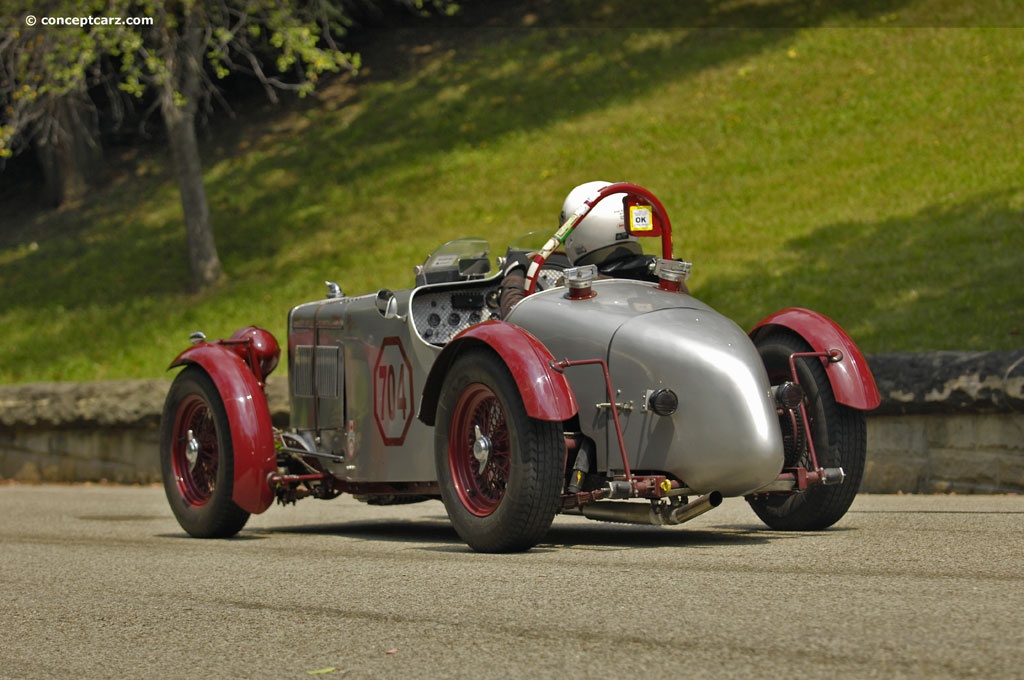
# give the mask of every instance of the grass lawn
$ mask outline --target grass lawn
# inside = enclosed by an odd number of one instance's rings
[[[365,70],[358,78],[326,82],[314,98],[274,107],[260,100],[239,102],[234,120],[216,115],[205,137],[206,186],[227,282],[213,294],[190,296],[181,210],[165,152],[157,146],[112,158],[110,182],[80,207],[45,212],[28,205],[21,187],[0,187],[0,382],[159,377],[194,329],[219,338],[250,322],[267,327],[283,341],[289,307],[322,296],[328,278],[352,295],[412,285],[412,270],[435,246],[458,236],[486,236],[497,256],[519,233],[556,226],[562,199],[575,184],[594,179],[633,181],[657,193],[673,217],[677,254],[694,261],[693,293],[746,327],[781,306],[808,306],[835,318],[868,352],[1007,349],[1024,346],[1024,33],[1017,2],[930,0],[810,3],[767,0],[732,3],[652,2],[643,18],[626,12],[627,0],[592,3],[536,0],[490,24],[472,5],[457,25],[370,32],[362,38]]]

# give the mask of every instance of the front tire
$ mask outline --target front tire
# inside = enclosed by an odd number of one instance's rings
[[[866,457],[866,420],[863,412],[837,403],[824,367],[819,358],[797,358],[796,365],[800,384],[805,393],[805,402],[818,465],[824,468],[842,467],[846,476],[842,484],[812,487],[800,493],[759,495],[747,499],[753,510],[763,522],[773,529],[793,531],[822,530],[834,524],[847,512],[859,488],[864,472]],[[755,342],[767,370],[771,384],[776,385],[792,379],[788,359],[792,353],[812,351],[810,346],[797,335],[784,331],[769,334]],[[785,467],[812,467],[805,435],[798,428],[795,432],[788,412],[780,415],[785,447]]]
[[[166,398],[162,416],[160,453],[164,489],[171,508],[180,526],[191,536],[199,538],[223,538],[232,536],[239,532],[249,519],[250,514],[232,502],[233,480],[233,452],[228,418],[216,386],[204,370],[197,366],[187,366],[176,377]]]
[[[490,349],[471,349],[454,362],[442,387],[435,430],[435,458],[443,501],[449,517],[459,536],[475,551],[495,553],[523,551],[535,546],[545,535],[559,509],[565,454],[561,423],[534,419],[527,414],[517,386],[507,367]]]

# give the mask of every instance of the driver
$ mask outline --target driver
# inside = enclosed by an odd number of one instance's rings
[[[644,254],[637,238],[629,234],[625,227],[623,201],[625,194],[610,195],[593,207],[565,241],[566,254],[572,266],[597,265],[602,274],[605,267],[622,260],[632,260]],[[559,219],[559,226],[567,221],[576,209],[595,192],[609,185],[607,181],[591,181],[576,187],[565,197]]]
[[[626,194],[612,194],[595,205],[565,240],[565,254],[571,266],[597,265],[600,276],[658,282],[654,269],[657,257],[644,253],[638,239],[625,228],[623,200]],[[525,296],[525,273],[530,261],[513,260],[507,266],[501,290],[501,318],[505,317],[515,304]],[[564,200],[559,219],[559,226],[565,223],[577,208],[595,192],[612,183],[604,181],[592,181],[577,186],[571,190]]]

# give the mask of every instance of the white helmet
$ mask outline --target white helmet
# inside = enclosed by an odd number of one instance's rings
[[[574,266],[597,264],[627,256],[642,254],[642,249],[637,238],[629,234],[625,227],[623,200],[626,194],[618,193],[607,197],[591,209],[565,241],[566,254]],[[611,184],[604,181],[592,181],[577,186],[566,197],[560,214],[560,225],[564,223],[580,206],[598,190]]]

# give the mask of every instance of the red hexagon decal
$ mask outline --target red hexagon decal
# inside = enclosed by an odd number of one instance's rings
[[[384,339],[374,367],[374,417],[384,444],[388,446],[397,446],[403,444],[414,414],[412,367],[398,336],[391,336]]]

